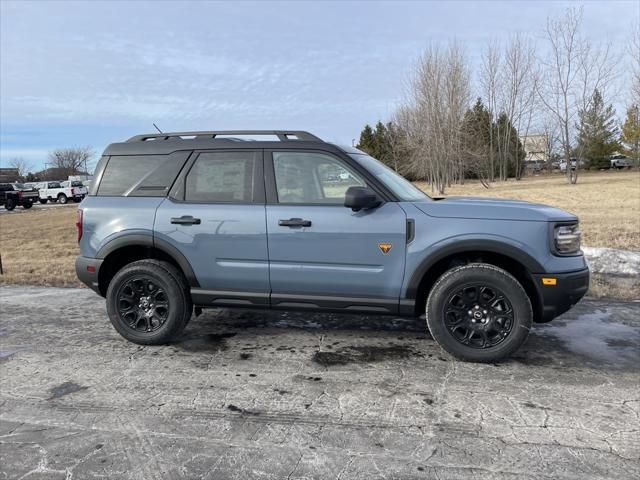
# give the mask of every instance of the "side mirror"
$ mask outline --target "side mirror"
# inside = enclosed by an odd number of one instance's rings
[[[379,206],[382,202],[377,197],[374,191],[367,187],[353,186],[348,188],[345,194],[345,199],[344,206],[351,209],[355,212],[365,209],[370,209]]]

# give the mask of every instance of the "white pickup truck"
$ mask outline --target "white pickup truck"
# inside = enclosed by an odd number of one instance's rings
[[[78,181],[65,181],[63,182],[43,182],[37,185],[39,192],[39,199],[40,203],[45,204],[49,201],[53,202],[57,201],[58,203],[65,204],[70,200],[72,200],[77,203],[81,201],[87,194],[87,188],[83,186],[82,182]]]

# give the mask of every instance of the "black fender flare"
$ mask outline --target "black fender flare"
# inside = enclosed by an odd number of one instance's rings
[[[95,257],[103,260],[110,254],[121,248],[132,246],[139,246],[151,248],[156,248],[172,258],[179,266],[188,282],[191,287],[200,287],[199,283],[191,265],[187,259],[175,246],[164,240],[156,238],[150,233],[138,233],[127,234],[120,236],[109,241],[99,249]]]
[[[418,294],[418,289],[424,276],[436,263],[445,258],[452,255],[468,252],[480,251],[494,253],[508,257],[524,266],[529,273],[544,273],[544,268],[536,259],[526,252],[519,248],[510,244],[496,240],[484,239],[462,239],[444,245],[435,251],[429,254],[418,266],[413,272],[407,286],[405,297],[407,299],[416,299]]]

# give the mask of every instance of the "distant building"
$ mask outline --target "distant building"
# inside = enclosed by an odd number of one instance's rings
[[[0,183],[10,183],[18,181],[20,179],[19,170],[16,168],[0,168]]]
[[[519,137],[525,151],[525,162],[547,162],[549,158],[547,134],[532,134]]]

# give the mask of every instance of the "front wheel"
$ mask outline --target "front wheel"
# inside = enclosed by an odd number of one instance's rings
[[[533,319],[531,303],[521,284],[510,274],[504,270],[489,264],[476,263],[454,268],[443,274],[436,283],[429,294],[426,307],[427,324],[431,334],[441,347],[456,358],[467,361],[480,362],[494,362],[506,358],[519,348],[527,338]]]
[[[29,209],[33,206],[33,202],[29,200],[25,201],[24,201],[22,205],[24,209]]]
[[[184,329],[192,313],[192,304],[188,286],[181,272],[168,263],[155,260],[143,260],[131,263],[118,271],[109,284],[106,297],[107,311],[112,324],[123,337],[132,342],[145,345],[166,344]]]
[[[46,198],[40,198],[39,201],[41,204],[46,204],[48,201],[48,199]]]

